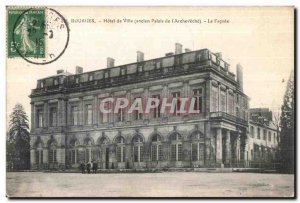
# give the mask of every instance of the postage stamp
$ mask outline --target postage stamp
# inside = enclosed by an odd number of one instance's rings
[[[7,39],[8,39],[7,43],[8,53],[7,51],[9,57],[22,57],[20,56],[29,57],[37,57],[44,58],[45,56],[45,8],[39,8],[35,9],[8,9],[8,28],[7,33],[8,31]]]
[[[64,17],[57,11],[51,8],[20,8],[8,7],[7,12],[7,56],[10,58],[22,58],[28,62],[38,65],[43,65],[51,63],[57,60],[65,51],[68,45],[69,39],[69,29],[68,24]]]

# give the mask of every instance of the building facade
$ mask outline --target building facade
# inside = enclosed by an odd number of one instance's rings
[[[249,115],[248,98],[243,91],[243,79],[242,66],[237,64],[237,75],[229,71],[229,64],[222,59],[221,53],[214,53],[206,49],[194,51],[187,49],[183,53],[181,44],[175,43],[175,53],[168,53],[163,57],[145,61],[143,52],[137,52],[137,61],[128,65],[114,66],[114,59],[107,57],[107,68],[84,73],[82,67],[76,67],[76,73],[73,74],[59,70],[56,75],[38,80],[36,88],[31,93],[31,169],[63,169],[76,168],[82,162],[96,161],[101,169],[124,168],[159,168],[182,167],[233,167],[237,165],[241,166],[247,163],[249,156],[248,119]],[[98,108],[102,100],[109,97],[123,97],[133,102],[136,98],[145,98],[188,97],[197,98],[195,107],[200,112],[196,114],[179,114],[175,108],[175,113],[161,113],[156,109],[148,114],[129,114],[124,111],[113,112],[104,115]]]
[[[279,141],[279,129],[274,125],[272,117],[272,112],[267,108],[256,108],[254,109],[250,109],[249,133],[248,140],[249,140],[248,145],[249,166],[254,167],[273,167],[272,164],[274,164],[275,157],[278,146]]]

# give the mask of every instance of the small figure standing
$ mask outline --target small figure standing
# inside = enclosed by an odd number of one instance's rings
[[[84,174],[85,172],[85,165],[82,161],[80,164],[81,173]]]
[[[87,173],[90,174],[91,168],[91,163],[89,162],[88,161],[87,165],[86,169],[87,167]]]
[[[93,172],[95,175],[97,172],[98,167],[98,163],[94,161],[93,161],[92,165],[93,164],[92,166]]]

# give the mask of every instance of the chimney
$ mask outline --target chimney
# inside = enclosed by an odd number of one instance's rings
[[[114,62],[115,60],[113,58],[107,57],[107,68],[115,67],[114,66]]]
[[[186,48],[185,51],[187,53],[192,51],[188,48]]]
[[[57,74],[65,73],[64,72],[64,70],[63,69],[59,69],[58,71],[57,69]]]
[[[237,75],[236,73],[237,77],[237,82],[239,87],[243,92],[243,67],[239,64],[238,63],[236,69]]]
[[[219,53],[215,53],[218,58],[221,59],[222,59],[222,52],[217,52]]]
[[[181,54],[182,52],[182,44],[178,43],[175,43],[175,54]]]
[[[144,53],[140,51],[137,51],[137,62],[141,62],[144,61]]]
[[[75,74],[79,74],[83,73],[83,68],[79,66],[77,66],[76,65]]]

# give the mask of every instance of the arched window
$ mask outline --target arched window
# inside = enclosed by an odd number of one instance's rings
[[[204,160],[204,134],[198,131],[196,131],[192,133],[190,137],[191,147],[191,157],[192,161],[195,161]]]
[[[116,139],[116,143],[117,145],[116,150],[116,154],[117,162],[124,162],[125,160],[125,140],[122,136],[118,136]]]
[[[76,140],[72,140],[70,144],[69,155],[69,162],[72,164],[77,164],[78,162],[78,149],[77,149],[79,145],[79,142]]]
[[[48,155],[49,160],[49,164],[53,164],[57,163],[57,153],[56,144],[54,141],[50,143],[49,146],[49,155],[48,153],[49,157]]]
[[[134,136],[132,141],[133,141],[134,162],[143,162],[144,154],[144,147],[143,140],[142,136],[138,135],[137,135],[135,136]]]
[[[43,148],[42,143],[38,143],[36,146],[35,157],[37,166],[38,165],[43,164]]]
[[[170,150],[171,158],[172,161],[181,161],[182,159],[182,138],[180,134],[176,132],[175,132],[170,135],[171,146]]]
[[[162,148],[161,139],[160,135],[156,134],[152,136],[151,143],[151,160],[154,161],[158,161],[162,160]]]

